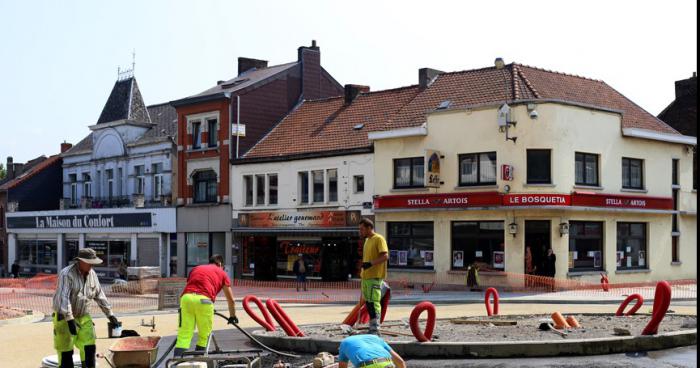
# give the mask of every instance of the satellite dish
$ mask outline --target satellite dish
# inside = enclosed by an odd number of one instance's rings
[[[499,108],[498,112],[498,116],[497,121],[499,128],[504,127],[506,127],[511,121],[511,109],[509,105],[505,104],[504,104]]]

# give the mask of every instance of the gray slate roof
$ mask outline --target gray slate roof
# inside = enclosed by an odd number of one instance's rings
[[[98,120],[97,124],[107,123],[126,119],[141,122],[151,122],[149,115],[136,81],[134,76],[126,79],[117,81],[114,86]]]

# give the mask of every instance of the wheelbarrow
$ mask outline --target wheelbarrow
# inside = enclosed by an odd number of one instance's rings
[[[156,362],[158,351],[158,344],[161,338],[158,336],[150,336],[146,337],[125,337],[118,340],[109,348],[111,359],[106,356],[103,357],[112,368],[147,368],[156,367],[161,361]]]

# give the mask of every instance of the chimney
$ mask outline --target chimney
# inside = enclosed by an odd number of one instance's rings
[[[298,61],[301,67],[301,88],[303,98],[308,100],[321,98],[321,71],[320,50],[315,41],[313,39],[310,47],[304,46],[298,48]]]
[[[239,75],[254,68],[257,69],[262,69],[267,68],[268,61],[264,60],[255,59],[251,58],[239,57],[238,60],[238,75]]]
[[[419,85],[420,89],[424,89],[428,87],[430,83],[434,78],[440,74],[445,73],[439,70],[428,68],[420,68],[419,71]]]
[[[71,148],[72,148],[72,144],[68,143],[64,141],[60,146],[60,152],[63,153],[67,151]]]
[[[13,164],[13,168],[12,170],[13,174],[12,178],[15,178],[21,175],[23,171],[25,164],[19,163],[15,163]]]
[[[692,77],[687,79],[681,80],[675,82],[675,94],[677,99],[690,95],[697,94],[697,76],[695,72],[694,72]]]
[[[496,69],[500,69],[504,68],[505,64],[503,59],[501,57],[497,57],[494,62]]]
[[[345,104],[349,104],[361,93],[366,93],[370,91],[370,87],[369,86],[350,84],[346,84],[344,87],[344,98]]]
[[[14,171],[13,158],[10,156],[7,157],[6,170],[6,175],[8,179],[14,179]]]

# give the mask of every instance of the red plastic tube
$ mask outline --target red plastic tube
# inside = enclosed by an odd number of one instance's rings
[[[360,312],[360,311],[363,306],[363,304],[361,304],[357,303],[352,310],[344,320],[344,321],[341,323],[346,325],[353,326],[355,325],[358,319]]]
[[[608,290],[609,292],[609,281],[607,275],[601,273],[601,284],[603,291],[607,292]]]
[[[267,299],[266,305],[268,309],[276,321],[277,321],[288,336],[299,337],[305,336],[304,334],[274,299]]]
[[[644,301],[643,297],[639,294],[631,294],[623,301],[619,307],[616,312],[616,316],[623,316],[623,315],[627,316],[634,315],[643,305]],[[636,303],[628,312],[624,313],[625,309],[632,300],[636,300]]]
[[[669,283],[665,281],[658,282],[656,287],[653,308],[652,318],[642,332],[642,335],[655,335],[658,331],[658,327],[665,316],[670,305],[672,288]]]
[[[436,317],[436,310],[434,305],[427,301],[423,301],[415,306],[410,316],[409,322],[411,330],[414,336],[420,342],[429,342],[431,338],[435,327]],[[420,316],[426,309],[428,313],[428,317],[425,330],[424,332],[420,330],[419,321]]]
[[[380,323],[383,323],[387,312],[391,297],[391,289],[387,290],[384,296],[381,300],[381,312]]]
[[[488,316],[497,315],[499,314],[499,296],[498,291],[494,288],[488,288],[485,293],[485,303],[486,311]],[[493,295],[493,312],[492,310],[490,300],[491,295]]]
[[[246,312],[251,318],[268,331],[274,331],[275,329],[274,321],[266,308],[258,297],[254,295],[246,295],[242,301],[243,307]],[[249,305],[251,301],[256,304],[259,309],[263,315],[264,319],[260,318],[257,313],[254,312]]]

